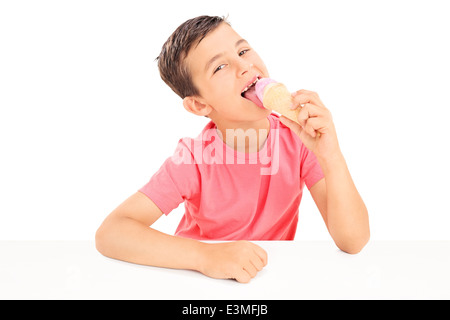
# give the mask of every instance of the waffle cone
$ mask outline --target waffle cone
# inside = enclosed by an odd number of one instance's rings
[[[291,110],[290,108],[292,104],[292,96],[288,90],[283,84],[279,83],[270,83],[264,88],[263,103],[264,107],[272,110],[298,123],[297,117],[300,109]]]

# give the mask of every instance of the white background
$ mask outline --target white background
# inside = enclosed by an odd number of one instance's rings
[[[450,215],[449,196],[450,163],[448,122],[450,71],[449,10],[445,1],[222,1],[108,1],[0,1],[0,240],[92,240],[99,223],[120,203],[146,183],[166,158],[172,154],[179,139],[185,136],[196,136],[208,121],[185,112],[180,100],[160,79],[155,60],[165,40],[185,20],[200,15],[229,15],[229,20],[237,32],[249,41],[265,62],[273,78],[286,84],[292,91],[304,88],[318,92],[333,115],[343,151],[357,186],[369,210],[373,240],[450,240]],[[331,239],[307,191],[300,207],[300,219],[296,239]],[[159,219],[156,228],[172,234],[183,212],[181,206],[166,218]]]

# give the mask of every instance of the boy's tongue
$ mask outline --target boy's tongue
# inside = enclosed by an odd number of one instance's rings
[[[263,105],[263,100],[264,90],[266,86],[272,83],[276,83],[276,81],[272,79],[268,78],[260,78],[262,79],[258,80],[256,84],[247,90],[244,94],[245,98],[249,99],[257,105],[262,108],[266,108]]]
[[[244,94],[244,97],[249,100],[253,102],[258,106],[261,108],[265,108],[264,107],[261,101],[258,97],[256,92],[256,88],[257,87],[253,86],[247,90]]]

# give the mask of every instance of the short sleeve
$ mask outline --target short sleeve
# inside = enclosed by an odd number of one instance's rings
[[[181,139],[173,156],[167,159],[156,173],[151,177],[150,181],[139,190],[153,201],[166,216],[168,214],[186,200],[192,198],[199,193],[200,180],[198,168],[193,159],[192,154],[188,145],[184,139]]]
[[[301,165],[300,172],[301,180],[304,181],[308,189],[312,187],[319,181],[324,177],[323,172],[314,153],[309,150],[303,145],[301,151]]]

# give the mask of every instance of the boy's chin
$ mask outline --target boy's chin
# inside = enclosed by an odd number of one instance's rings
[[[245,112],[249,114],[251,118],[254,118],[254,120],[259,120],[265,118],[266,118],[271,114],[271,110],[265,109],[267,108],[262,107],[255,103],[251,101],[247,100],[244,107],[249,112]]]

